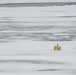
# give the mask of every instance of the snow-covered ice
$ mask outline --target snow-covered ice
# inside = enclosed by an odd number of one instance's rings
[[[0,75],[76,75],[76,36],[76,5],[75,0],[36,0],[0,0]],[[51,6],[52,5],[47,6],[47,3],[38,5],[35,4],[37,2],[62,2],[63,5],[56,3],[55,4]],[[62,48],[60,51],[56,51],[52,48],[57,44],[59,44]],[[30,6],[25,6],[27,5],[23,4],[28,2],[33,2],[34,4],[34,6],[31,4],[28,5]],[[69,5],[70,3],[68,2],[74,2],[70,5]],[[7,4],[2,4],[4,3],[9,3]],[[16,3],[18,4],[15,4]],[[20,3],[22,4],[19,4]]]
[[[76,57],[76,50],[75,52],[76,46],[75,47],[76,42],[75,41],[69,42],[63,41],[65,42],[53,42],[49,41],[51,42],[44,41],[40,42],[42,41],[34,41],[24,40],[26,41],[22,40],[16,40],[15,42],[5,43],[0,43],[0,74],[3,75],[25,75],[23,74],[32,75],[51,75],[49,74],[56,75],[75,75],[76,73],[76,59],[75,61]],[[62,50],[60,51],[55,51],[53,50],[53,46],[57,44],[58,43],[62,46]]]

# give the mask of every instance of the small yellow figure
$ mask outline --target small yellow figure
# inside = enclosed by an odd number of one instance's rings
[[[55,47],[54,45],[54,50],[58,50],[56,51],[61,50],[61,45],[60,47],[58,43]]]

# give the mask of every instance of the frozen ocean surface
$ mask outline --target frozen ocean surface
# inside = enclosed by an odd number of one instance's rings
[[[16,3],[14,2],[12,3],[8,1],[9,2],[3,3],[5,2],[0,3],[0,75],[76,75],[76,36],[76,2],[54,2],[47,2],[45,1],[40,3],[40,1],[36,3],[36,2],[29,3],[17,2]],[[60,51],[54,51],[53,48],[57,43],[61,45],[59,46],[62,46],[62,50]]]

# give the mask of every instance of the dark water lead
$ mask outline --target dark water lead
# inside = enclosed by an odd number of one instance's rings
[[[10,3],[0,4],[0,7],[38,7],[51,6],[59,6],[72,5],[76,5],[76,2],[48,2],[44,3]]]

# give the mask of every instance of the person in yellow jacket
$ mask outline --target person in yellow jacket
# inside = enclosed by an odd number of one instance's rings
[[[60,47],[58,43],[55,47],[54,45],[54,50],[58,50],[56,51],[61,50],[61,45]]]

